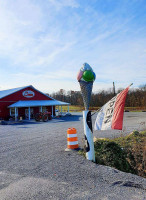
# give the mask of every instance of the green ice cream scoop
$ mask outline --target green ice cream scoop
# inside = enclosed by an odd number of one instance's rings
[[[87,82],[94,81],[95,77],[94,78],[94,73],[92,72],[93,71],[88,70],[84,71],[84,72],[82,76],[83,80],[85,80]]]

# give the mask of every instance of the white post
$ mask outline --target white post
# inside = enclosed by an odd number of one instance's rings
[[[52,107],[52,118],[53,116],[53,105]]]
[[[17,121],[17,108],[15,106],[15,121]]]
[[[68,107],[68,111],[67,111],[69,114],[69,104]]]
[[[58,104],[58,110],[57,116],[61,115],[60,114],[60,109],[59,108],[60,108]]]
[[[16,108],[17,116],[17,120],[18,118],[18,108]]]
[[[84,131],[85,137],[86,153],[86,157],[87,159],[92,161],[95,162],[95,157],[94,144],[93,140],[92,125],[91,116],[91,112],[87,110],[86,110],[84,111],[83,112],[83,119]]]
[[[42,111],[42,105],[40,111],[41,113]]]
[[[30,106],[28,109],[28,118],[30,121]]]

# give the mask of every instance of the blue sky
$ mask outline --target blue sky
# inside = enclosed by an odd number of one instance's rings
[[[146,0],[42,0],[0,0],[0,90],[24,86],[31,85],[44,92],[54,92],[60,89],[71,90],[80,90],[76,77],[78,71],[84,62],[89,63],[95,72],[97,77],[92,90],[95,91],[112,87],[113,80],[118,88],[127,86],[132,82],[135,84],[131,87],[137,87],[142,84],[146,83]]]

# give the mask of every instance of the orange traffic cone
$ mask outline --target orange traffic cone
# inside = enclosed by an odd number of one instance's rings
[[[65,151],[75,150],[79,150],[78,140],[77,133],[77,132],[75,128],[68,128],[67,133],[67,149],[66,147]]]

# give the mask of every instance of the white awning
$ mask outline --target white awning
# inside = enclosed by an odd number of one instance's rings
[[[16,108],[21,107],[31,107],[46,106],[63,106],[70,105],[70,103],[62,102],[63,101],[51,100],[31,100],[25,101],[25,100],[23,101],[19,101],[7,107],[10,108],[18,107]]]

